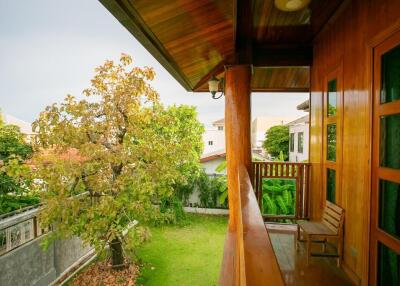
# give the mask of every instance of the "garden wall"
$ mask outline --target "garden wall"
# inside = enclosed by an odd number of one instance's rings
[[[229,210],[227,209],[222,209],[206,208],[188,207],[184,207],[184,209],[186,212],[193,213],[205,214],[220,215],[227,215],[229,214]]]
[[[67,240],[59,240],[51,244],[49,248],[45,251],[41,248],[40,243],[44,238],[44,235],[11,251],[0,257],[0,285],[5,286],[23,286],[27,285],[34,286],[48,286],[67,269],[90,251],[92,248],[83,245],[79,238],[74,238]]]

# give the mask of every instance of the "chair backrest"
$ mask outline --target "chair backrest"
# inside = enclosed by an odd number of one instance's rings
[[[344,209],[328,201],[326,201],[326,205],[323,213],[322,220],[325,225],[330,229],[337,234],[340,234],[342,230],[344,219]]]

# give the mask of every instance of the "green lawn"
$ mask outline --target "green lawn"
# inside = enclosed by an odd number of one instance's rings
[[[138,280],[138,285],[151,286],[208,286],[217,285],[222,257],[227,224],[227,217],[223,216],[214,216],[196,215],[188,214],[188,223],[184,226],[171,225],[151,229],[152,236],[149,242],[140,248],[137,252],[139,258],[143,264],[141,271],[141,275]]]

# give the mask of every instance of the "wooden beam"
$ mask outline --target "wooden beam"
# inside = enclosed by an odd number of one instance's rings
[[[271,67],[298,66],[312,66],[313,52],[312,46],[297,46],[293,45],[283,46],[261,45],[255,45],[253,48],[252,58],[252,62],[254,66],[261,67]]]
[[[235,63],[240,65],[245,64],[250,64],[252,59],[252,45],[253,25],[252,2],[251,0],[236,0],[235,13],[234,29],[235,49]]]

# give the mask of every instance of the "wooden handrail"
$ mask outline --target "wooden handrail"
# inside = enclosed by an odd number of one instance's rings
[[[256,286],[261,285],[270,286],[279,286],[284,285],[283,279],[278,264],[270,239],[262,218],[248,172],[244,166],[240,166],[238,171],[239,187],[238,206],[235,214],[237,218],[235,228],[228,230],[227,236],[225,244],[224,254],[220,277],[220,286]]]

